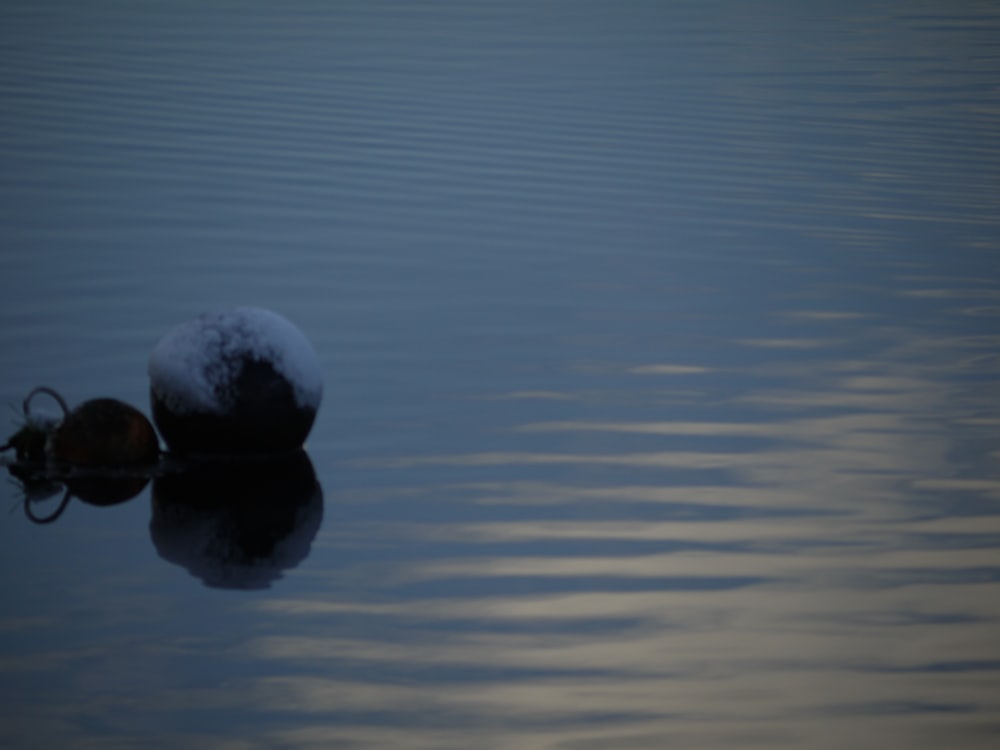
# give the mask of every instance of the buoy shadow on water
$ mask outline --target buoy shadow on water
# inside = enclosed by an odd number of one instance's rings
[[[265,589],[307,557],[323,518],[323,493],[308,455],[303,450],[287,455],[243,461],[180,461],[153,481],[150,532],[155,547],[162,558],[183,567],[210,588]]]
[[[7,470],[22,484],[24,513],[34,524],[49,524],[59,519],[74,498],[93,506],[113,506],[136,498],[152,481],[150,533],[155,548],[162,559],[182,567],[210,588],[257,589],[267,588],[306,559],[323,519],[323,493],[308,455],[302,450],[278,456],[222,460],[164,455],[156,465],[139,469],[95,469],[45,466],[10,463]],[[58,503],[42,512],[39,507],[61,494]]]
[[[93,506],[110,506],[120,504],[136,498],[150,482],[149,475],[123,473],[118,475],[78,473],[62,476],[58,480],[24,473],[19,467],[12,465],[7,467],[12,476],[20,480],[23,493],[23,504],[26,517],[34,523],[43,524],[54,522],[60,517],[74,498]],[[61,493],[61,498],[55,508],[44,513],[35,507]]]

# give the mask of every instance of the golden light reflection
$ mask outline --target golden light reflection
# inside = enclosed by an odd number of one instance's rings
[[[980,394],[956,394],[954,372],[994,374],[988,338],[902,340],[895,339],[883,359],[791,366],[799,387],[742,393],[729,402],[744,418],[528,421],[512,426],[511,439],[551,440],[551,450],[502,450],[376,458],[362,464],[406,474],[435,466],[439,477],[474,467],[478,477],[421,488],[401,483],[398,492],[413,502],[445,491],[487,514],[474,520],[379,520],[366,532],[386,546],[423,551],[395,563],[329,573],[332,586],[341,575],[373,582],[371,600],[329,601],[292,597],[259,603],[263,614],[296,623],[245,643],[250,659],[274,665],[277,673],[247,686],[265,708],[301,716],[301,727],[274,735],[298,748],[346,741],[362,747],[466,747],[477,739],[496,747],[549,749],[664,746],[785,748],[990,746],[1000,708],[1000,512],[1000,467],[966,473],[957,447],[971,434],[981,440],[998,424],[997,406]],[[578,483],[533,477],[537,466],[603,472]],[[645,383],[699,370],[646,364],[626,370]],[[566,450],[584,436],[593,436],[605,451]]]
[[[321,676],[346,663],[367,665],[365,673],[379,675],[397,668],[439,670],[468,668],[481,675],[497,670],[514,677],[446,680],[432,685],[404,680],[352,680],[294,675],[261,679],[252,686],[253,698],[268,709],[302,715],[305,723],[331,716],[393,712],[395,726],[335,722],[316,730],[315,741],[343,740],[357,733],[407,748],[469,741],[468,729],[503,731],[504,744],[557,749],[584,737],[626,738],[645,730],[651,737],[745,738],[766,725],[778,746],[826,747],[815,741],[816,732],[841,731],[842,719],[891,745],[919,726],[933,730],[934,739],[913,734],[911,747],[932,747],[947,732],[964,739],[976,736],[975,716],[988,717],[1000,709],[995,664],[980,667],[984,654],[995,654],[994,630],[1000,612],[988,586],[909,586],[901,591],[797,588],[715,593],[616,593],[436,601],[398,607],[391,615],[419,629],[420,622],[462,618],[482,626],[443,640],[387,640],[329,636],[259,638],[248,645],[254,658],[287,664],[307,664]],[[633,624],[588,634],[567,632],[491,633],[498,623],[591,622],[617,616]],[[944,717],[920,712],[920,706],[950,708]],[[941,626],[958,609],[968,620]],[[435,724],[453,725],[457,716],[462,728],[448,733]]]
[[[634,374],[645,375],[683,375],[702,374],[712,372],[713,368],[691,365],[669,364],[652,364],[633,367],[628,371]]]
[[[843,345],[844,341],[798,338],[747,338],[739,340],[740,344],[751,347],[783,349],[817,349]]]

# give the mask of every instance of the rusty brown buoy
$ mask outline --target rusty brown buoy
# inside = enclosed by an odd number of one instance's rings
[[[17,442],[13,439],[8,443],[18,449],[18,458],[33,461],[48,459],[57,463],[90,468],[131,467],[153,463],[158,459],[159,447],[157,435],[150,421],[140,412],[130,405],[112,398],[91,399],[70,411],[59,393],[48,387],[40,387],[33,390],[24,401],[24,411],[29,427],[18,434],[29,432]],[[29,412],[31,400],[38,394],[46,394],[53,398],[63,410],[63,420],[40,427],[34,425],[43,424]],[[44,434],[44,457],[38,449],[39,436],[34,433]]]
[[[159,448],[156,434],[149,420],[135,408],[123,402],[109,398],[100,398],[87,401],[72,410],[56,428],[51,436],[48,448],[55,461],[83,467],[133,466],[151,463],[157,460]]]

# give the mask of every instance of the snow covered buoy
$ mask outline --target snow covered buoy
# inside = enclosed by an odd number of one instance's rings
[[[204,314],[172,330],[156,345],[149,362],[153,419],[168,447],[176,453],[227,456],[271,455],[300,449],[312,426],[321,401],[323,387],[318,358],[312,346],[301,331],[281,315],[259,308],[244,307],[218,314]]]

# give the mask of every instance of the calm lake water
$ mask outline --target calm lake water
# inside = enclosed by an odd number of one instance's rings
[[[148,410],[146,359],[165,331],[197,314],[250,303],[291,318],[317,347],[327,391],[302,464],[286,474],[200,476],[186,485],[151,484],[130,501],[101,507],[73,499],[54,523],[32,524],[14,479],[0,487],[0,746],[16,748],[355,748],[551,750],[702,748],[991,748],[1000,738],[1000,7],[995,2],[497,2],[28,2],[0,8],[0,401],[13,406],[1,438],[13,431],[20,401],[36,384],[57,387],[71,403],[112,395]],[[177,500],[196,493],[256,498],[231,514],[194,511]],[[55,513],[60,494],[27,502],[37,517]]]

